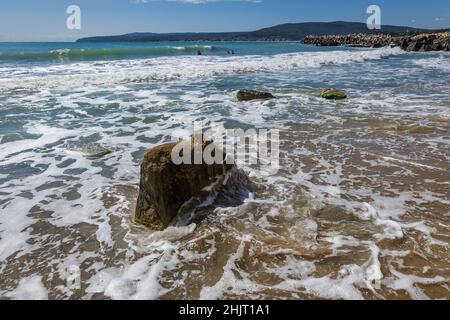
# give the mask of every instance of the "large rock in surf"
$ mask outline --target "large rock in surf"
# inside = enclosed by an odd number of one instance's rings
[[[241,90],[237,92],[236,97],[238,101],[263,100],[266,100],[276,98],[271,93],[258,91],[252,90]]]
[[[135,221],[154,230],[162,230],[169,226],[177,216],[182,215],[183,211],[194,198],[199,203],[213,193],[217,196],[219,192],[230,192],[230,190],[237,190],[238,186],[248,187],[250,182],[243,172],[238,170],[234,165],[225,164],[206,164],[204,160],[200,160],[200,164],[175,164],[172,160],[172,150],[184,157],[183,150],[190,150],[192,162],[199,153],[208,152],[213,145],[212,141],[203,142],[201,137],[196,145],[193,137],[191,141],[167,143],[153,148],[146,154],[141,167],[141,174],[140,189],[135,214]],[[226,161],[226,155],[222,152],[216,155]],[[211,155],[216,156],[215,151]],[[180,146],[185,146],[182,150]]]
[[[321,92],[320,95],[322,98],[332,100],[336,100],[345,99],[347,98],[347,94],[345,91],[339,90],[332,88],[328,89],[326,89]]]

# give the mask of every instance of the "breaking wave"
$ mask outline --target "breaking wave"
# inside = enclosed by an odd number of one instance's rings
[[[170,55],[200,51],[210,51],[219,50],[219,47],[206,45],[205,46],[197,45],[190,46],[170,46],[148,47],[107,48],[91,49],[72,49],[66,48],[40,52],[14,52],[12,53],[0,52],[0,61],[51,61],[63,61],[67,62],[109,60],[129,58],[142,58],[154,56],[159,56]]]
[[[189,80],[224,75],[286,71],[356,63],[372,60],[377,60],[405,53],[400,48],[383,48],[374,50],[366,50],[344,51],[340,50],[324,52],[308,52],[281,54],[270,56],[262,56],[258,55],[225,57],[213,56],[194,56],[162,57],[155,59],[105,61],[93,63],[78,63],[66,65],[54,65],[44,68],[40,66],[34,67],[0,67],[0,82],[4,91],[19,88],[37,88],[44,87],[48,88],[57,87],[61,89],[68,87],[92,85],[98,86],[116,84],[141,83],[160,81]],[[11,75],[15,76],[11,82]]]

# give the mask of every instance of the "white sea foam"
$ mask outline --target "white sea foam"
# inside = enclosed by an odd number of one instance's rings
[[[50,53],[54,53],[59,55],[63,55],[68,53],[71,52],[71,49],[65,48],[66,49],[61,49],[51,50]]]
[[[215,285],[208,287],[207,286],[203,287],[200,293],[200,300],[216,300],[222,298],[224,293],[233,294],[239,294],[245,291],[250,297],[252,293],[257,291],[264,287],[250,280],[247,272],[239,269],[236,265],[236,263],[243,255],[245,245],[245,241],[242,241],[239,246],[236,252],[229,257],[226,264],[223,268],[223,274],[219,280]],[[239,277],[235,275],[239,273]]]
[[[56,142],[65,136],[73,132],[64,129],[52,127],[40,124],[29,126],[27,132],[31,134],[39,135],[40,137],[37,139],[32,140],[30,139],[20,141],[16,141],[3,144],[0,145],[0,160],[3,166],[4,165],[11,162],[10,156],[16,154],[25,152],[25,151],[33,153],[35,149],[39,148],[52,143]]]
[[[12,299],[21,300],[48,300],[48,293],[42,282],[42,276],[31,276],[26,278],[21,279],[16,289],[12,291],[5,293],[5,296]]]
[[[407,275],[397,271],[392,268],[389,270],[398,278],[394,279],[385,279],[384,284],[391,288],[395,290],[405,290],[413,299],[420,300],[429,300],[429,298],[420,287],[417,286],[417,284],[431,284],[442,283],[448,281],[444,277],[438,276],[431,278],[424,278],[413,275]]]
[[[450,71],[450,54],[448,54],[440,53],[438,57],[437,56],[436,58],[434,53],[433,56],[425,58],[420,58],[413,60],[412,61],[413,64],[420,66],[423,68],[439,69],[440,70]]]
[[[68,65],[55,65],[47,68],[41,67],[30,67],[23,71],[16,67],[12,70],[5,68],[0,75],[1,91],[10,90],[17,88],[51,88],[68,89],[78,86],[95,85],[100,86],[116,84],[140,83],[169,80],[191,80],[226,74],[239,74],[243,73],[293,70],[307,68],[318,68],[325,65],[335,64],[337,65],[381,59],[390,56],[404,54],[399,48],[384,48],[375,50],[355,51],[305,52],[301,53],[282,54],[271,56],[250,56],[222,57],[210,56],[188,57],[167,57],[155,59],[128,61],[116,61],[89,63],[79,63]],[[16,73],[15,77],[11,80],[11,71]],[[46,77],[41,77],[43,72]]]
[[[311,277],[301,280],[287,280],[275,286],[275,288],[294,292],[301,288],[305,290],[308,294],[322,298],[333,299],[362,300],[364,299],[361,293],[354,285],[359,283],[364,278],[363,271],[359,266],[351,265],[340,270],[341,277],[337,279],[333,279],[329,277],[325,277],[319,278]]]

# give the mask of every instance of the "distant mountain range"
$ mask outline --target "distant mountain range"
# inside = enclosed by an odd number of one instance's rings
[[[393,26],[383,25],[381,30],[368,30],[366,23],[337,21],[335,22],[324,22],[292,23],[284,24],[249,32],[233,32],[211,33],[133,33],[122,35],[90,37],[77,40],[77,42],[138,42],[161,41],[278,41],[282,40],[297,41],[304,39],[308,35],[320,36],[323,35],[342,35],[358,33],[362,33],[371,34],[378,33],[395,34],[393,35],[429,32],[433,30],[419,29],[402,26]]]

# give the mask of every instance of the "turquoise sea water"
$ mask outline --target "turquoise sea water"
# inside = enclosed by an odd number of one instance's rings
[[[397,48],[367,49],[343,48],[320,48],[292,43],[266,43],[177,42],[171,43],[0,43],[0,297],[151,299],[166,298],[328,298],[332,299],[449,298],[450,188],[450,57],[448,53],[406,53]],[[201,122],[205,128],[279,129],[281,134],[281,171],[268,178],[260,167],[241,165],[255,184],[254,194],[238,207],[208,206],[209,219],[197,224],[175,226],[163,232],[151,232],[133,224],[131,217],[139,183],[139,166],[147,149],[170,140],[178,129],[192,130],[193,122]],[[240,103],[235,100],[236,91],[243,88],[270,91],[278,99]],[[335,87],[348,91],[349,99],[342,101],[326,101],[317,96],[321,89]],[[80,287],[67,286],[66,278],[79,272]]]
[[[34,63],[67,63],[81,61],[118,60],[119,59],[139,59],[156,57],[161,56],[176,56],[195,55],[199,51],[204,54],[216,56],[225,56],[232,50],[238,55],[261,54],[266,55],[275,54],[299,52],[299,44],[294,42],[286,43],[257,42],[251,44],[244,42],[147,42],[143,43],[139,42],[123,43],[76,43],[75,42],[65,43],[55,42],[57,43],[0,43],[0,61],[3,63],[11,62]],[[314,51],[314,48],[303,47],[301,51]]]

